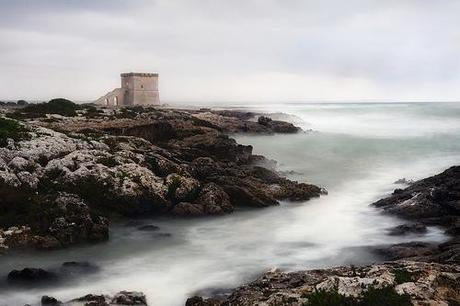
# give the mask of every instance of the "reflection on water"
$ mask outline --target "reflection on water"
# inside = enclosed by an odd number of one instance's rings
[[[419,107],[367,106],[353,110],[343,106],[318,108],[296,105],[282,109],[306,120],[305,126],[310,126],[319,132],[310,134],[263,136],[236,136],[239,142],[253,145],[255,152],[279,160],[279,170],[295,170],[291,178],[320,184],[329,190],[329,195],[303,203],[283,203],[277,207],[254,210],[241,210],[225,217],[185,220],[159,218],[139,220],[141,224],[154,224],[161,228],[157,231],[140,231],[137,224],[116,224],[112,229],[110,241],[104,244],[78,247],[65,250],[3,256],[0,263],[0,271],[3,275],[12,269],[28,266],[41,267],[54,267],[65,261],[90,261],[102,267],[99,273],[91,274],[61,286],[36,290],[1,289],[0,305],[20,305],[37,301],[42,294],[52,295],[64,300],[89,293],[111,293],[121,290],[143,290],[154,305],[183,305],[186,297],[197,291],[213,292],[238,285],[273,267],[289,270],[345,264],[361,264],[377,260],[365,247],[375,245],[413,240],[440,241],[444,239],[441,230],[431,227],[426,235],[402,237],[386,236],[385,230],[402,222],[392,217],[384,216],[367,205],[398,187],[392,183],[402,177],[417,179],[437,172],[460,161],[460,129],[451,119],[453,115],[460,123],[458,111],[439,110],[439,106],[433,106],[433,111],[420,111]],[[431,126],[416,128],[425,116]],[[385,125],[381,118],[394,118]],[[447,121],[439,125],[434,122],[443,118]]]

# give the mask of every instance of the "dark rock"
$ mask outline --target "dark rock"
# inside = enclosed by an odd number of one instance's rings
[[[197,296],[193,296],[195,297],[188,298],[185,304],[187,306],[218,306],[222,305],[223,301],[216,299],[212,298],[202,299],[204,298]]]
[[[235,305],[242,306],[265,305],[309,305],[309,301],[314,301],[311,305],[412,305],[450,305],[451,301],[460,301],[460,293],[458,283],[460,279],[459,269],[458,265],[444,265],[433,263],[402,261],[400,262],[390,262],[360,267],[353,266],[291,272],[287,273],[278,271],[267,272],[255,280],[239,287],[220,299],[215,297],[207,298],[196,296],[189,298],[186,303],[187,306],[228,306]],[[403,289],[407,295],[398,295],[396,286],[405,283],[409,285]],[[346,299],[351,296],[356,296],[357,299]],[[402,280],[401,274],[409,276]]]
[[[258,123],[265,126],[269,127],[273,132],[278,133],[295,133],[299,131],[300,129],[292,124],[287,122],[283,121],[272,120],[271,118],[264,116],[260,116],[258,119]]]
[[[124,305],[147,305],[147,301],[145,296],[144,294],[140,292],[130,291],[121,291],[114,296],[111,302],[111,303],[115,304]]]
[[[417,223],[410,225],[402,225],[393,229],[389,234],[422,233],[426,231],[425,225],[437,225],[446,228],[446,233],[453,236],[452,241],[456,241],[459,234],[460,222],[460,166],[454,166],[437,175],[414,182],[408,187],[404,189],[399,189],[389,197],[379,200],[371,205],[381,208],[386,213],[392,214]],[[423,260],[447,262],[458,262],[460,258],[460,249],[456,243],[448,244],[444,244],[437,249],[434,245],[415,243],[407,244],[399,244],[388,247],[382,251],[389,259],[400,259],[408,257],[420,258]]]
[[[60,272],[65,275],[71,276],[77,274],[95,273],[99,271],[99,267],[95,265],[88,262],[81,262],[71,261],[69,262],[64,262],[61,266]]]
[[[267,126],[268,125],[272,122],[272,119],[268,117],[264,116],[260,116],[257,121],[258,121],[259,124]]]
[[[383,208],[385,212],[397,215],[404,218],[430,224],[437,224],[443,226],[449,227],[454,224],[459,217],[460,213],[456,208],[460,202],[460,166],[456,166],[448,169],[442,173],[413,183],[412,185],[387,198],[377,201],[372,205]]]
[[[154,236],[160,238],[167,238],[172,237],[172,234],[170,233],[155,233]]]
[[[83,302],[85,303],[84,306],[109,306],[106,296],[102,295],[100,295],[88,294],[88,295],[75,299],[69,302]]]
[[[156,231],[160,229],[159,227],[151,224],[147,225],[145,225],[137,227],[138,230],[143,231]]]
[[[376,247],[374,248],[374,252],[379,255],[383,256],[384,260],[393,260],[406,259],[426,261],[430,261],[431,256],[437,253],[437,245],[423,242],[410,242],[408,243],[403,243],[386,246]]]
[[[10,284],[21,285],[40,285],[46,283],[57,281],[58,278],[56,274],[40,268],[25,268],[21,270],[13,270],[8,274],[7,279]]]
[[[425,225],[420,223],[415,223],[411,224],[407,224],[399,225],[389,230],[389,235],[398,236],[404,235],[412,233],[419,234],[428,232],[427,231],[427,229]]]
[[[202,205],[186,202],[180,202],[174,206],[171,212],[173,214],[177,216],[188,217],[192,217],[203,216],[204,214],[204,210]]]
[[[225,193],[223,189],[214,183],[209,183],[203,187],[198,196],[196,202],[202,206],[205,214],[211,215],[215,215],[229,213],[233,211],[233,207],[230,202],[230,199],[227,193]]]
[[[0,227],[7,228],[25,223],[28,230],[22,239],[5,239],[8,248],[33,247],[44,249],[61,248],[80,243],[107,241],[109,233],[108,218],[133,217],[165,214],[185,217],[227,214],[232,212],[235,206],[265,207],[278,204],[280,200],[303,201],[321,194],[321,189],[312,185],[294,182],[280,176],[275,170],[275,162],[252,153],[252,146],[239,144],[226,134],[237,132],[269,134],[277,132],[293,132],[297,130],[292,124],[260,117],[259,123],[251,120],[256,114],[236,111],[208,111],[136,108],[117,110],[113,113],[101,111],[60,99],[41,105],[38,110],[27,106],[28,118],[35,118],[33,126],[24,120],[20,123],[33,130],[40,126],[62,132],[51,136],[31,132],[30,146],[38,146],[37,151],[50,152],[36,157],[18,147],[6,148],[0,159],[5,165],[10,163],[13,156],[22,156],[12,163],[19,167],[9,167],[3,175],[7,178],[21,178],[21,186],[3,184],[0,190],[0,209],[8,218],[0,218]],[[49,106],[54,108],[63,106],[82,116],[86,116],[85,120],[73,120],[66,118],[45,118],[41,110]],[[25,164],[29,174],[18,173]],[[25,217],[24,211],[32,212]]]
[[[393,183],[396,184],[410,185],[414,183],[414,181],[413,180],[409,180],[405,178],[402,178],[397,180]]]
[[[62,302],[53,297],[48,296],[44,295],[41,299],[41,305],[52,306],[61,305],[62,303]]]

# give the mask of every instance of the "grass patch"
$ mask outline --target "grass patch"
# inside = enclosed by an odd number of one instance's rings
[[[2,118],[0,118],[0,147],[5,147],[7,144],[7,139],[12,139],[15,141],[25,140],[30,138],[30,137],[26,128],[17,122],[13,120]]]
[[[395,282],[398,284],[400,284],[413,281],[412,274],[408,271],[406,269],[402,269],[402,268],[400,269],[395,269],[391,272],[394,274],[395,278]]]
[[[337,289],[329,291],[323,290],[316,290],[315,292],[305,296],[309,300],[303,305],[308,306],[408,306],[412,305],[409,295],[399,295],[390,285],[382,288],[378,288],[370,287],[359,296],[357,297],[349,297],[338,293]]]
[[[116,159],[112,156],[107,156],[109,157],[101,157],[96,161],[101,164],[102,164],[107,167],[111,168],[116,166],[120,164],[115,160]]]
[[[309,300],[303,305],[308,306],[351,306],[358,305],[356,298],[352,297],[348,297],[338,293],[337,290],[327,291],[323,289],[318,290],[314,290],[316,291],[306,296]]]

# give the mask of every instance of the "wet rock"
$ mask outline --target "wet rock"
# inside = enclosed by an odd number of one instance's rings
[[[422,234],[427,232],[427,228],[424,224],[420,223],[414,223],[412,224],[407,224],[399,225],[389,230],[389,235],[398,236],[400,236],[410,234]]]
[[[68,276],[72,276],[80,274],[95,273],[99,271],[99,267],[93,264],[88,262],[83,262],[72,261],[68,262],[64,262],[61,266],[60,271],[61,274]]]
[[[221,300],[216,299],[212,298],[208,298],[204,299],[204,298],[197,296],[193,296],[195,297],[188,298],[185,304],[185,306],[218,306],[223,304],[223,301]]]
[[[414,183],[414,181],[409,179],[403,178],[397,180],[393,183],[396,184],[410,185]]]
[[[89,294],[82,297],[72,300],[67,304],[69,304],[77,302],[82,302],[86,306],[109,306],[108,302],[106,301],[110,298],[106,297],[108,296],[100,295]]]
[[[176,202],[182,202],[191,201],[195,199],[199,191],[200,187],[200,183],[195,179],[181,176],[177,174],[170,174],[165,178],[165,183],[168,188],[168,197],[172,198]]]
[[[229,213],[233,211],[233,207],[231,204],[230,199],[227,193],[220,187],[214,183],[209,183],[203,187],[195,202],[202,205],[205,214],[213,215],[224,214]]]
[[[53,306],[62,305],[62,302],[53,297],[52,297],[45,295],[41,297],[41,305],[46,306]]]
[[[172,237],[172,234],[170,233],[155,233],[154,236],[160,238],[168,238]]]
[[[390,260],[409,259],[413,260],[430,261],[431,256],[437,253],[437,246],[434,244],[422,242],[410,242],[406,243],[395,244],[388,246],[375,247],[374,250],[375,253],[382,256],[386,260]]]
[[[422,233],[427,230],[423,226],[430,225],[437,225],[446,228],[446,232],[453,236],[452,241],[455,241],[458,236],[460,224],[460,166],[454,166],[437,175],[414,182],[408,187],[404,189],[400,189],[388,197],[380,200],[371,205],[380,208],[386,213],[396,215],[399,217],[415,222],[415,224],[409,225],[403,225],[393,229],[390,233],[396,234],[413,233]],[[456,243],[448,244],[443,248],[414,242],[410,244],[398,244],[390,247],[385,252],[388,257],[397,259],[408,257],[422,258],[424,260],[432,260],[444,262],[456,262],[460,257],[459,253],[460,249],[456,247]]]
[[[7,279],[8,283],[16,285],[42,285],[46,283],[53,282],[57,281],[58,278],[56,274],[52,272],[39,268],[25,268],[21,270],[13,270],[7,274]]]
[[[437,224],[448,227],[459,218],[460,212],[454,208],[457,206],[453,203],[459,203],[460,199],[460,166],[454,166],[440,174],[415,182],[410,186],[405,189],[402,189],[393,195],[378,201],[371,205],[381,208],[387,213],[394,214],[407,219],[417,221],[428,224]]]
[[[151,224],[147,224],[149,225],[144,225],[137,227],[138,230],[143,231],[156,231],[160,229],[159,227]]]
[[[202,205],[186,202],[180,202],[174,206],[171,212],[173,214],[177,216],[186,217],[192,217],[203,216],[204,214],[204,210]]]
[[[79,298],[74,299],[64,304],[67,305],[80,305],[91,306],[122,306],[120,305],[129,306],[139,305],[147,306],[147,300],[145,296],[142,292],[128,291],[121,291],[113,296],[103,295],[89,294]]]
[[[124,305],[147,305],[147,301],[145,296],[144,294],[140,292],[130,291],[121,291],[114,296],[111,302],[111,303],[115,304]]]

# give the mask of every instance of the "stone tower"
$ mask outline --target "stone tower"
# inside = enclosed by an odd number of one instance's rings
[[[121,106],[146,105],[160,105],[158,86],[158,73],[121,73],[121,88],[117,88],[95,101],[97,104],[112,107]]]

